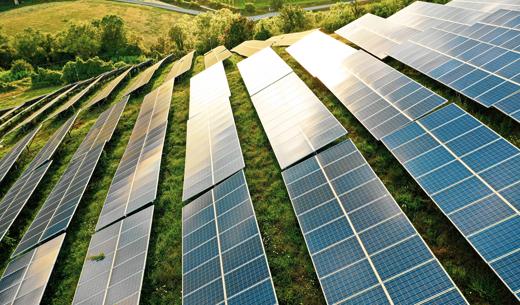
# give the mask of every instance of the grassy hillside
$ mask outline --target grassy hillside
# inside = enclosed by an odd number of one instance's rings
[[[144,43],[153,43],[162,34],[166,33],[178,18],[185,15],[161,9],[154,8],[102,0],[80,0],[76,1],[51,2],[25,6],[0,13],[0,27],[5,34],[14,35],[22,31],[26,28],[31,27],[46,32],[54,33],[64,29],[68,25],[72,23],[85,22],[95,19],[99,19],[108,14],[114,14],[119,16],[124,19],[127,26],[132,33],[142,38]]]

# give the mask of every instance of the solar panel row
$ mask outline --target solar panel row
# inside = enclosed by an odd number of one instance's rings
[[[92,237],[72,304],[139,304],[141,288],[143,280],[152,223],[154,207],[151,206],[95,233]]]
[[[35,305],[40,304],[45,289],[64,240],[66,234],[62,234],[31,251],[11,261],[6,268],[0,280],[0,304],[14,304]]]
[[[204,59],[205,67],[206,69],[212,66],[217,63],[221,62],[228,58],[232,56],[231,52],[225,47],[223,46],[219,46],[204,54]]]
[[[128,100],[128,95],[122,101],[116,104],[101,114],[73,156],[67,168],[53,189],[12,255],[14,257],[57,235],[66,230],[75,212],[103,150],[105,143],[110,139]]]
[[[1,117],[0,118],[0,123],[2,123],[6,121],[21,111],[26,107],[31,105],[46,96],[46,94],[31,98],[31,99],[24,102],[14,107],[3,113]]]
[[[34,137],[39,130],[41,126],[39,126],[33,130],[28,134],[16,143],[14,147],[5,155],[0,160],[0,183],[5,178],[9,171],[25,149],[29,146]]]
[[[190,79],[190,91],[189,114],[190,119],[199,113],[204,111],[214,100],[225,97],[229,98],[231,94],[223,64],[222,61],[199,73]]]
[[[183,208],[182,217],[183,222],[182,239],[182,256],[183,283],[182,296],[184,305],[207,305],[226,304],[230,305],[251,304],[259,305],[278,304],[259,229],[243,171],[240,171],[198,198]]]
[[[464,298],[378,177],[352,142],[347,140],[293,166],[283,172],[284,180],[321,285],[327,304],[467,304]]]
[[[192,51],[187,54],[175,62],[172,67],[165,79],[165,83],[166,82],[173,79],[178,77],[191,69],[192,64],[195,51]]]
[[[485,12],[489,12],[494,11],[497,9],[501,9],[520,10],[520,4],[515,0],[453,0],[446,4],[449,6],[456,7],[481,11]]]
[[[0,203],[0,241],[4,238],[7,232],[29,199],[50,166],[52,156],[75,121],[76,117],[74,116],[63,124],[51,137],[37,155],[31,162],[25,170],[22,175],[13,185],[9,190]]]
[[[128,95],[139,89],[149,83],[149,82],[154,74],[160,67],[165,60],[169,59],[172,55],[168,55],[150,67],[149,67],[144,71],[140,73],[138,77],[134,80],[131,86],[127,89],[123,95]]]
[[[249,40],[241,43],[232,49],[231,51],[245,57],[249,57],[264,48],[269,47],[272,45],[272,41],[253,40]]]
[[[212,101],[206,108],[204,112],[201,112],[196,116],[189,119],[187,125],[187,137],[185,167],[183,190],[183,201],[187,200],[208,189],[240,170],[245,166],[231,106],[228,97],[222,97]]]
[[[445,99],[436,94],[382,62],[362,51],[356,51],[327,35],[320,32],[315,32],[302,39],[287,50],[300,64],[324,83],[329,89],[370,132],[377,139],[389,134],[447,102]],[[312,45],[316,47],[309,48]]]
[[[83,109],[84,109],[88,108],[97,103],[107,98],[112,92],[126,77],[126,76],[136,67],[132,66],[127,69],[121,74],[115,78],[109,83],[99,92],[89,101]]]
[[[383,138],[383,142],[410,174],[453,223],[517,297],[519,297],[520,280],[518,271],[520,267],[520,237],[518,233],[520,226],[519,210],[520,206],[520,150],[454,104],[451,104]]]
[[[145,96],[136,122],[124,153],[111,184],[96,227],[97,231],[118,220],[140,209],[155,200],[157,191],[162,153],[173,89],[174,80],[170,80]]]
[[[314,29],[306,31],[292,33],[277,35],[278,36],[273,36],[266,40],[267,41],[272,43],[272,46],[278,47],[285,46],[283,47],[289,46],[298,41],[307,35],[317,30],[318,29]]]
[[[251,97],[252,101],[262,123],[281,168],[285,168],[295,163],[347,133],[343,127],[305,84],[292,70],[271,48],[265,48],[247,59],[240,62],[238,67]]]

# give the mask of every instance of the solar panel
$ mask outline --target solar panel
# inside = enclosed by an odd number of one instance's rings
[[[61,142],[74,123],[76,117],[73,117],[63,124],[51,137],[37,155],[31,162],[25,170],[22,175],[13,185],[9,190],[0,203],[0,241],[1,241],[29,199],[50,166],[51,162],[50,159]]]
[[[410,174],[439,207],[517,297],[520,283],[517,271],[520,267],[518,257],[520,246],[520,237],[518,233],[520,226],[520,177],[518,173],[520,169],[520,150],[453,103],[384,138],[383,142]]]
[[[141,73],[139,75],[132,84],[125,92],[123,95],[128,95],[139,89],[149,83],[149,82],[157,69],[161,66],[163,62],[172,56],[173,55],[168,55]]]
[[[317,31],[320,29],[314,29],[306,31],[278,35],[276,36],[270,37],[267,41],[272,43],[272,46],[281,46],[279,47],[285,46],[283,47],[289,46],[298,41],[307,35],[315,31]]]
[[[453,0],[446,4],[448,6],[457,7],[467,9],[477,10],[485,12],[491,12],[499,9],[520,10],[520,4],[515,0],[468,0]]]
[[[26,107],[31,105],[36,102],[40,100],[48,94],[44,94],[30,99],[14,107],[13,107],[1,115],[0,120],[1,124],[2,123],[9,119],[13,116],[18,113]]]
[[[221,62],[228,58],[232,56],[231,52],[225,47],[223,46],[219,46],[204,54],[204,61],[206,69],[210,67],[219,62]]]
[[[347,140],[293,166],[283,172],[283,177],[322,288],[327,304],[468,304],[446,272],[367,162],[351,141]]]
[[[132,213],[154,201],[156,197],[162,153],[174,83],[173,79],[146,95],[145,97],[131,136],[113,179],[106,198],[96,229],[98,231],[104,227]]]
[[[292,69],[270,48],[265,48],[247,59],[243,60],[237,64],[249,94],[252,96],[285,76],[291,73]]]
[[[366,50],[380,59],[386,58],[390,49],[416,35],[420,31],[400,24],[394,23],[388,20],[378,16],[370,14],[366,14],[360,18],[359,18],[339,29],[334,32],[339,35]]]
[[[320,32],[315,32],[286,49],[298,62],[325,85],[370,132],[376,139],[380,138],[402,127],[448,101],[382,62],[362,51],[356,51],[331,37]],[[317,46],[313,48],[307,48],[311,45]]]
[[[112,92],[126,77],[134,67],[135,66],[131,66],[107,85],[97,94],[90,100],[84,108],[88,108],[97,103],[107,98]]]
[[[190,92],[189,117],[191,118],[203,111],[216,99],[224,97],[230,97],[231,95],[225,71],[222,62],[216,64],[199,73],[190,79]]]
[[[257,52],[272,45],[272,41],[253,40],[249,40],[241,43],[232,49],[231,51],[245,57],[249,57],[256,53]]]
[[[241,169],[245,166],[231,106],[228,98],[225,97],[215,100],[209,105],[205,111],[190,119],[187,124],[187,138],[185,167],[183,191],[183,201],[187,200],[211,187],[227,178]]]
[[[36,134],[39,130],[41,126],[39,126],[33,130],[28,134],[16,143],[14,147],[6,154],[0,160],[0,183],[5,178],[7,174],[14,164],[18,159],[24,150],[24,149],[28,147]]]
[[[128,95],[122,101],[116,104],[101,114],[94,125],[90,128],[89,132],[73,156],[67,168],[47,198],[43,206],[39,211],[36,217],[15,250],[12,258],[28,250],[66,230],[74,214],[102,153],[105,143],[110,139],[128,100]]]
[[[34,123],[37,117],[41,115],[49,109],[54,106],[64,98],[71,92],[77,88],[78,84],[75,84],[50,101],[36,111],[35,111],[29,116],[24,120],[9,131],[7,134],[9,134],[30,123]]]
[[[270,272],[243,170],[218,185],[183,208],[182,217],[183,222],[182,237],[182,245],[183,255],[182,260],[183,278],[182,301],[184,305],[248,304],[263,305],[278,303],[274,289]]]
[[[44,292],[65,237],[64,233],[33,250],[11,261],[6,268],[0,280],[0,299],[3,304],[14,304],[35,305],[40,304]]]
[[[140,295],[147,255],[152,223],[154,207],[151,206],[145,209],[109,226],[102,230],[95,233],[92,237],[72,304],[139,304]]]
[[[195,51],[192,51],[187,54],[175,62],[172,67],[165,80],[165,82],[178,77],[191,69],[192,64]]]

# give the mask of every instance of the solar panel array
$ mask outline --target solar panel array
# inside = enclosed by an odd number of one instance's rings
[[[520,217],[519,213],[520,203],[520,150],[454,104],[451,104],[384,138],[383,142],[403,166],[453,223],[483,258],[518,298],[520,294],[520,280],[518,271],[520,267],[520,237],[518,233],[520,229]]]
[[[356,51],[327,35],[320,32],[314,32],[286,50],[305,68],[322,81],[325,85],[370,132],[377,139],[391,133],[430,112],[448,101],[377,59],[362,51]],[[311,45],[317,46],[313,48],[308,48]]]
[[[368,51],[372,54],[380,59],[386,58],[390,49],[407,40],[420,31],[400,24],[395,23],[378,16],[370,14],[366,14],[363,16],[355,20],[334,32],[353,43]]]
[[[199,113],[204,111],[214,100],[225,97],[229,98],[231,94],[223,64],[222,61],[199,73],[190,79],[190,91],[189,114],[190,119]]]
[[[145,97],[131,136],[113,179],[100,216],[96,228],[98,230],[140,209],[155,200],[157,191],[163,146],[166,133],[169,109],[173,90],[174,80],[170,80],[147,95]]]
[[[241,43],[232,49],[231,51],[245,57],[249,57],[259,51],[263,49],[272,45],[272,41],[253,40],[249,40]]]
[[[248,304],[263,305],[278,303],[256,218],[243,171],[240,171],[211,190],[199,197],[183,208],[182,217],[182,247],[183,253],[182,262],[183,278],[182,301],[184,305]]]
[[[39,130],[41,126],[40,125],[16,143],[12,149],[0,159],[0,183],[6,177],[9,171],[25,149],[29,146],[34,137]]]
[[[31,105],[36,102],[40,100],[47,95],[45,94],[30,99],[14,107],[13,107],[4,113],[0,117],[0,123],[4,124],[3,123],[21,111],[26,107]],[[1,126],[0,124],[0,130],[1,128],[2,124]]]
[[[130,87],[130,88],[127,89],[123,95],[128,95],[148,84],[157,69],[159,69],[163,62],[172,56],[173,55],[168,55],[141,73],[139,75],[133,82]]]
[[[132,66],[127,69],[121,74],[115,78],[99,92],[90,100],[84,108],[88,108],[97,103],[107,98],[112,92],[125,78],[129,73],[133,70],[134,66]]]
[[[66,230],[73,216],[103,151],[104,145],[111,137],[128,100],[128,95],[122,101],[116,104],[101,114],[94,125],[90,129],[85,138],[73,156],[67,168],[47,198],[43,206],[40,210],[15,250],[12,258],[28,250]]]
[[[143,280],[152,223],[154,207],[151,206],[126,218],[96,233],[92,237],[72,304],[139,304],[140,293]]]
[[[284,180],[325,296],[327,304],[467,304],[464,298],[378,177],[352,142],[347,140],[293,166],[283,172]]]
[[[347,132],[315,95],[281,58],[269,47],[238,63],[238,67],[251,97],[252,101],[268,137],[277,159],[282,169],[289,166],[346,134]]]
[[[231,106],[228,97],[222,97],[212,101],[205,110],[196,116],[189,119],[187,125],[187,137],[185,167],[183,190],[183,201],[187,200],[217,184],[227,178],[241,169],[245,166]]]
[[[192,64],[195,51],[192,51],[187,54],[175,62],[172,67],[170,71],[166,77],[165,82],[166,82],[173,79],[178,77],[191,69]]]
[[[64,123],[49,139],[45,145],[38,153],[25,170],[22,175],[13,185],[2,199],[0,203],[0,241],[4,238],[7,232],[29,199],[50,166],[52,161],[50,159],[75,121],[76,117],[74,116]]]
[[[223,46],[219,46],[204,54],[204,61],[206,69],[210,67],[219,62],[221,62],[228,58],[232,56],[231,52],[225,47]]]
[[[65,233],[31,251],[11,261],[6,268],[0,280],[0,300],[1,304],[13,304],[36,305],[40,304],[43,294],[48,282],[55,263],[64,240]]]
[[[292,33],[277,35],[278,36],[273,36],[266,40],[267,41],[273,44],[271,45],[277,47],[282,47],[282,46],[286,47],[289,46],[298,41],[307,35],[313,32],[319,30],[317,29],[313,29],[311,30],[305,31]]]
[[[517,0],[452,0],[446,5],[449,6],[482,11],[487,12],[494,11],[498,9],[520,10],[520,5]]]

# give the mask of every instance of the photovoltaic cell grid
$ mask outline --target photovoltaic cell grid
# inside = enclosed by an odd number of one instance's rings
[[[520,267],[520,237],[518,233],[520,229],[520,175],[520,150],[454,104],[451,104],[382,139],[385,145],[459,230],[517,297],[520,291],[520,275],[518,271]]]
[[[484,12],[489,12],[494,11],[498,9],[520,10],[520,5],[517,0],[458,0],[453,0],[445,5],[449,6],[462,8],[483,11]]]
[[[165,82],[166,82],[173,79],[178,77],[191,69],[192,64],[195,51],[192,51],[181,58],[174,63],[172,67],[165,80]]]
[[[131,66],[120,75],[114,79],[90,100],[84,108],[88,108],[95,104],[96,104],[101,101],[108,97],[112,92],[123,80],[130,72],[134,67],[135,66]]]
[[[128,95],[144,86],[149,83],[149,82],[157,69],[158,70],[164,61],[173,55],[168,55],[141,73],[139,75],[136,79],[132,84],[130,88],[126,90],[126,92],[122,95]]]
[[[222,61],[199,73],[190,79],[190,92],[189,115],[190,118],[205,110],[214,100],[225,97],[229,98],[231,94],[223,64]]]
[[[187,138],[183,193],[183,201],[187,200],[217,184],[230,176],[245,167],[239,140],[230,103],[228,97],[223,97],[212,102],[205,111],[190,119],[187,124]]]
[[[162,153],[174,83],[173,79],[146,95],[145,97],[131,136],[113,179],[106,198],[103,208],[96,227],[97,231],[110,224],[132,213],[154,201],[156,197]]]
[[[245,57],[249,57],[259,51],[263,49],[272,45],[272,41],[253,40],[249,40],[243,42],[237,46],[232,49],[231,51]]]
[[[5,236],[5,235],[29,199],[50,166],[51,162],[50,159],[61,142],[75,121],[75,116],[63,124],[51,137],[37,155],[31,162],[20,178],[11,187],[0,203],[0,242]]]
[[[262,123],[281,168],[285,168],[332,142],[347,133],[344,128],[305,84],[282,60],[272,49],[267,48],[238,63],[238,67],[250,94],[252,101]]]
[[[448,101],[377,59],[362,51],[356,51],[331,37],[320,32],[316,32],[304,38],[286,50],[306,69],[323,83],[372,134],[377,139],[389,134],[416,119],[433,110]]]
[[[34,137],[39,130],[41,126],[39,126],[36,128],[27,135],[17,142],[13,148],[5,155],[0,160],[0,182],[5,178],[9,171],[25,149],[29,146]]]
[[[139,304],[150,236],[154,207],[151,206],[126,218],[96,233],[92,237],[72,304],[78,305],[83,304]],[[96,260],[101,255],[105,257],[101,260]]]
[[[307,35],[315,31],[317,31],[320,29],[314,29],[306,31],[293,33],[283,34],[271,37],[265,41],[271,42],[273,47],[274,46],[287,47],[298,41]]]
[[[484,106],[497,108],[515,120],[520,121],[520,53],[515,52],[470,38],[436,29],[432,29],[425,32],[420,38],[416,37],[390,52],[391,56],[468,97]]]
[[[246,304],[265,305],[278,303],[274,289],[271,276],[251,200],[243,171],[240,171],[183,208],[183,240],[183,257],[182,261],[183,275],[183,305],[213,305],[217,304],[238,305]]]
[[[105,143],[110,139],[128,99],[127,95],[122,101],[116,104],[101,114],[73,156],[67,168],[53,189],[12,255],[14,257],[28,250],[62,232],[66,230],[75,212],[103,150]]]
[[[416,35],[420,31],[400,24],[394,23],[386,19],[370,14],[367,14],[355,20],[334,32],[339,35],[366,50],[380,59],[385,59],[388,55],[388,51],[404,41],[408,40],[411,36]]]
[[[322,288],[327,304],[468,304],[408,219],[364,158],[351,141],[347,140],[295,165],[283,172],[283,177]]]
[[[62,245],[65,235],[66,234],[62,234],[31,251],[11,261],[6,268],[0,280],[0,304],[4,305],[9,304],[14,304],[35,305],[40,304],[45,289]]]
[[[232,56],[231,52],[225,47],[223,46],[219,46],[204,54],[204,59],[205,67],[206,69],[212,66],[217,63],[221,62],[228,58]]]

